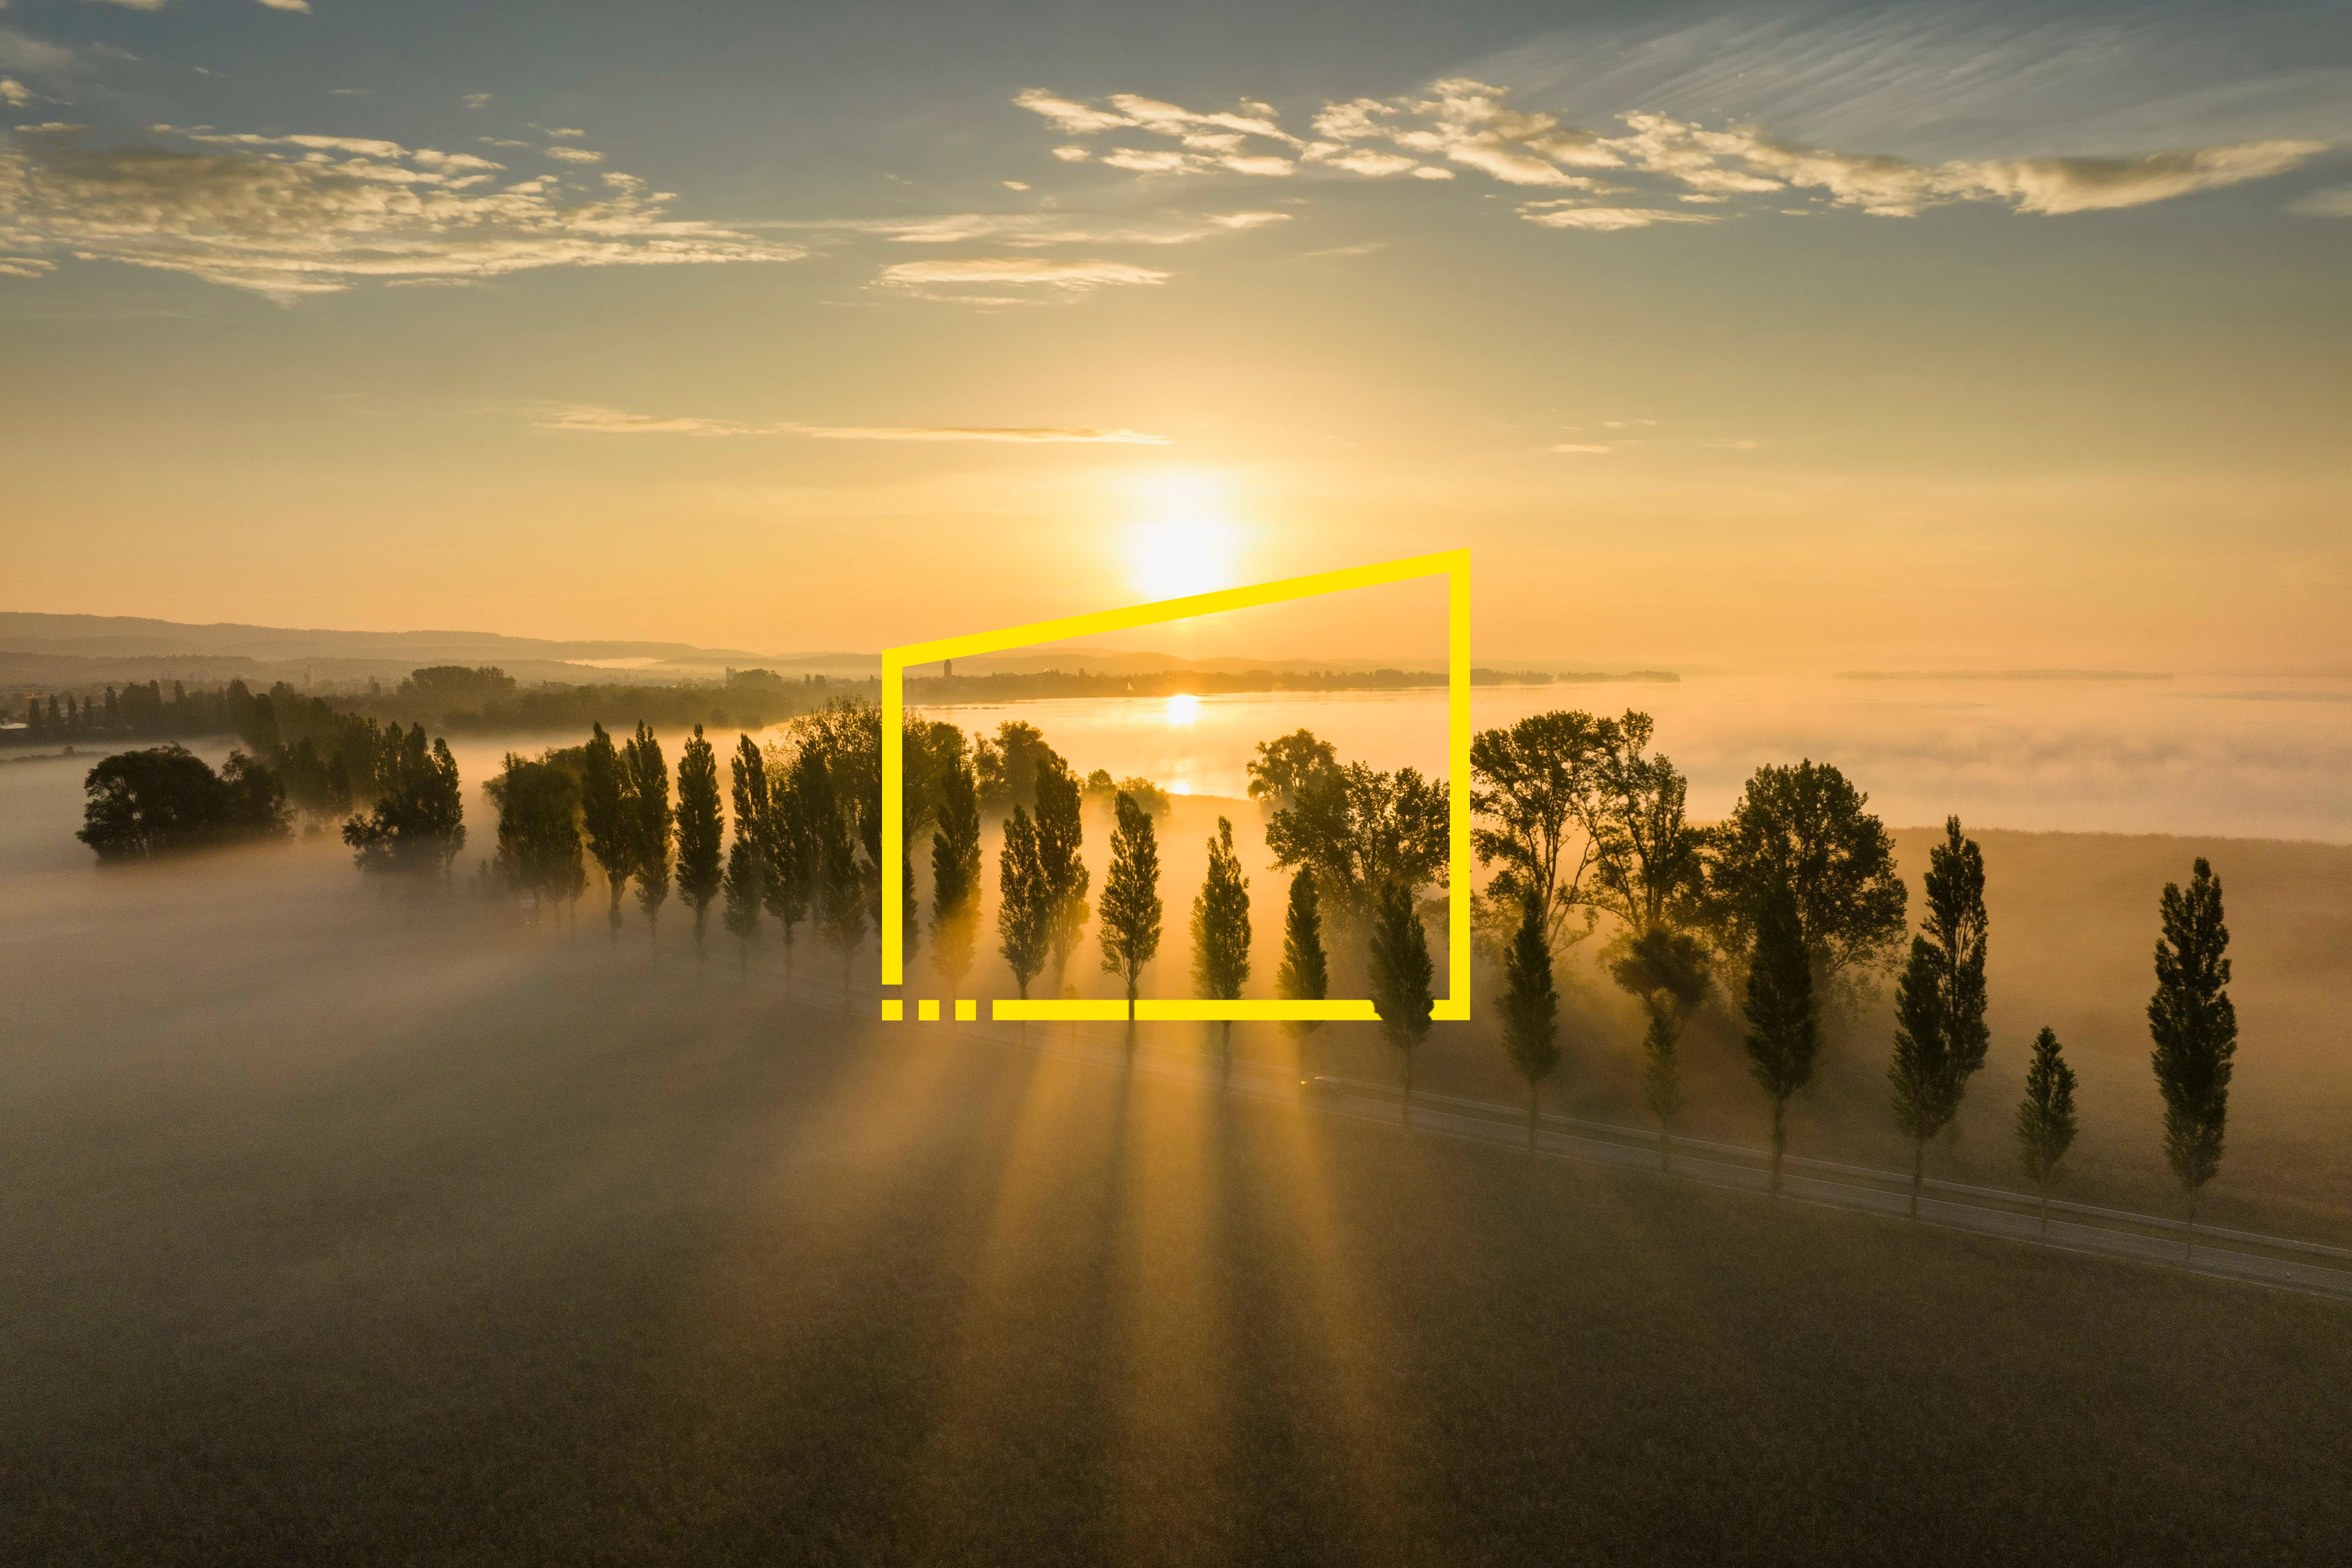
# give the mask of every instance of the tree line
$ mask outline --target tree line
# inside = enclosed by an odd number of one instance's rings
[[[1545,1080],[1561,1065],[1555,962],[1605,929],[1598,966],[1643,1009],[1643,1089],[1666,1167],[1682,1100],[1679,1043],[1692,1016],[1717,997],[1736,1024],[1770,1119],[1770,1187],[1782,1190],[1788,1101],[1814,1080],[1825,1015],[1854,1011],[1891,974],[1895,983],[1888,1113],[1912,1146],[1911,1206],[1917,1213],[1928,1145],[1955,1120],[1989,1052],[1983,857],[1954,816],[1931,851],[1916,931],[1887,829],[1837,767],[1811,760],[1756,769],[1728,816],[1709,826],[1688,819],[1686,778],[1653,744],[1650,716],[1558,710],[1478,733],[1472,742],[1475,941],[1501,973],[1501,1044],[1528,1087],[1531,1147]],[[499,812],[497,849],[476,875],[482,889],[573,913],[599,872],[615,941],[631,891],[651,934],[673,890],[691,913],[698,960],[714,903],[744,966],[768,917],[778,922],[789,969],[804,926],[838,958],[844,1000],[865,934],[881,920],[880,714],[874,703],[836,696],[766,747],[740,735],[724,768],[699,724],[683,744],[675,774],[646,721],[618,742],[599,721],[583,745],[505,760],[487,789]],[[1034,726],[1013,720],[985,737],[910,714],[904,721],[900,912],[908,961],[920,951],[952,991],[961,988],[979,951],[985,817],[998,819],[995,944],[1024,999],[1040,981],[1058,997],[1091,922],[1100,964],[1133,1004],[1164,935],[1158,826],[1169,803],[1149,781],[1078,774]],[[1448,880],[1446,782],[1349,762],[1305,729],[1259,744],[1247,771],[1274,869],[1290,873],[1276,994],[1293,1000],[1328,997],[1334,951],[1360,959],[1383,1037],[1398,1053],[1402,1119],[1411,1121],[1414,1054],[1431,1028],[1433,973],[1423,900]],[[290,830],[289,798],[309,811],[315,769],[362,871],[447,874],[466,842],[458,771],[445,742],[276,690],[250,701],[247,735],[271,760],[235,752],[221,775],[175,746],[121,754],[90,770],[84,837],[105,861]],[[2149,1021],[2168,1159],[2194,1225],[2200,1195],[2220,1169],[2236,1037],[2220,881],[2200,858],[2187,887],[2164,887]],[[1228,819],[1220,816],[1189,921],[1193,990],[1205,998],[1237,999],[1251,975],[1252,900]],[[2016,1125],[2023,1169],[2045,1204],[2077,1131],[2074,1072],[2046,1026],[2034,1038]],[[1087,802],[1109,808],[1109,860],[1097,898],[1083,852]],[[913,862],[927,835],[933,890],[928,922],[918,909]],[[1291,1025],[1304,1057],[1318,1025]]]
[[[173,680],[167,690],[159,680],[107,687],[102,697],[78,698],[71,693],[26,697],[24,727],[0,731],[0,738],[20,744],[136,739],[186,739],[229,732],[234,729],[228,688],[189,691],[183,681]]]

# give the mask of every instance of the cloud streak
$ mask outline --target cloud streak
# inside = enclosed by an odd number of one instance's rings
[[[641,415],[593,405],[545,404],[533,409],[535,428],[601,436],[785,437],[843,441],[1038,445],[1169,445],[1166,437],[1124,429],[1107,429],[1089,426],[819,426],[787,422],[762,426],[715,419]]]
[[[157,128],[193,147],[128,146],[97,150],[47,144],[0,150],[0,249],[39,258],[68,257],[172,271],[283,300],[350,289],[360,282],[472,281],[545,268],[777,263],[801,258],[806,248],[668,214],[670,196],[625,174],[607,172],[578,183],[554,173],[517,180],[491,160],[365,138],[173,132]]]

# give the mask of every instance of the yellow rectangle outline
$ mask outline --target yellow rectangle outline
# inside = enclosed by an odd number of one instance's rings
[[[903,681],[908,666],[1122,630],[1436,575],[1448,578],[1448,995],[1434,1002],[1433,1020],[1463,1022],[1470,1017],[1470,631],[1469,549],[1465,548],[889,648],[881,655],[882,887],[896,888],[903,878]],[[1310,1019],[1333,1016],[1319,1010],[1336,1005],[1362,1008],[1340,1017],[1377,1018],[1370,1002],[1341,999],[1320,1002],[1138,1001],[1137,1018]],[[1058,1009],[1096,1006],[1091,1001],[1003,999],[992,1002],[992,1016],[1000,1019],[1125,1019],[1123,1000],[1102,1003],[1114,1011],[1073,1013]],[[886,896],[880,920],[882,984],[894,987],[904,984],[904,940],[898,900]]]

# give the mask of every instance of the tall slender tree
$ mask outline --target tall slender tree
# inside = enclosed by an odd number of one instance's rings
[[[727,929],[739,942],[739,982],[748,982],[749,953],[752,941],[756,938],[761,920],[762,859],[751,837],[743,831],[740,819],[728,853],[723,878],[724,904],[722,920]]]
[[[1781,1192],[1787,1100],[1811,1082],[1819,1046],[1819,1022],[1811,967],[1795,892],[1785,881],[1768,883],[1750,920],[1754,940],[1746,988],[1747,1046],[1751,1072],[1771,1102],[1771,1192]]]
[[[1157,953],[1162,930],[1163,904],[1157,891],[1160,867],[1154,824],[1150,814],[1129,792],[1120,791],[1115,800],[1116,825],[1111,840],[1111,858],[1101,901],[1099,927],[1103,970],[1122,977],[1128,1005],[1126,1044],[1131,1058],[1135,1037],[1135,1007],[1141,973]]]
[[[1394,880],[1383,888],[1375,902],[1370,937],[1370,978],[1372,997],[1384,1037],[1401,1056],[1402,1121],[1411,1126],[1414,1051],[1431,1027],[1433,1001],[1431,989],[1434,971],[1412,889]]]
[[[982,862],[981,826],[975,780],[970,762],[959,752],[941,772],[940,816],[931,847],[933,901],[931,963],[946,982],[951,995],[960,991],[973,962],[981,888]]]
[[[858,858],[855,816],[856,804],[824,755],[814,747],[803,745],[795,770],[797,792],[805,820],[814,869],[814,902],[821,931],[840,954],[844,1010],[850,1005],[852,965],[866,931],[867,907],[866,875]]]
[[[638,855],[636,879],[638,902],[648,921],[649,939],[657,935],[657,914],[668,896],[674,816],[667,763],[658,742],[650,728],[640,720],[633,737],[622,749],[625,803],[635,821],[634,839]]]
[[[2038,1194],[2042,1237],[2047,1238],[2049,1198],[2077,1131],[2074,1098],[2076,1076],[2063,1058],[2058,1039],[2051,1028],[2043,1026],[2034,1043],[2022,1100],[2018,1109],[2016,1129],[2023,1171]]]
[[[1987,921],[1983,899],[1984,869],[1979,845],[1962,836],[1958,816],[1948,817],[1946,841],[1933,848],[1925,881],[1926,910],[1923,931],[1913,939],[1909,959],[1897,984],[1895,1052],[1889,1073],[1895,1121],[1914,1145],[1909,1214],[1916,1218],[1924,1178],[1925,1148],[1956,1118],[1969,1079],[1983,1064],[1989,1042],[1986,972]]]
[[[719,782],[715,752],[698,723],[682,750],[677,774],[677,850],[676,880],[680,896],[693,910],[697,964],[705,961],[707,909],[719,892],[722,880],[723,826]]]
[[[798,923],[808,917],[814,898],[816,853],[805,789],[805,770],[796,754],[790,765],[769,768],[769,804],[757,824],[763,874],[762,903],[782,927],[784,941],[787,985],[791,983]]]
[[[1556,1040],[1559,999],[1554,982],[1551,948],[1543,901],[1531,889],[1523,892],[1521,922],[1504,955],[1506,987],[1501,1004],[1504,1046],[1514,1065],[1528,1084],[1528,1147],[1532,1154],[1538,1147],[1540,1085],[1559,1066],[1562,1057]]]
[[[1323,943],[1319,901],[1312,870],[1302,866],[1291,879],[1285,920],[1284,955],[1276,975],[1277,994],[1285,1000],[1325,1000],[1328,994],[1328,964]],[[1320,1026],[1319,1020],[1299,1019],[1286,1022],[1299,1055],[1298,1068],[1302,1080],[1312,1076],[1307,1044]]]
[[[1193,976],[1197,994],[1206,999],[1231,1001],[1238,999],[1249,974],[1252,931],[1248,882],[1234,848],[1231,820],[1219,816],[1216,834],[1208,842],[1207,868],[1203,885],[1193,904],[1191,925],[1193,952]],[[1221,1020],[1221,1084],[1230,1087],[1232,1019]]]
[[[2186,1199],[2189,1247],[2202,1189],[2217,1174],[2223,1149],[2228,1095],[2238,1037],[2236,1015],[2227,990],[2231,975],[2221,882],[2202,857],[2196,858],[2189,888],[2166,883],[2160,900],[2162,932],[2154,953],[2158,985],[2147,1010],[2155,1047],[2150,1060],[2165,1106],[2165,1145],[2168,1161]]]
[[[1050,907],[1048,931],[1054,993],[1059,996],[1065,989],[1066,966],[1091,914],[1087,898],[1091,876],[1082,858],[1082,783],[1058,756],[1048,752],[1034,769],[1035,831],[1040,868],[1044,876]]]
[[[616,942],[623,922],[621,905],[623,894],[641,858],[635,841],[636,817],[627,807],[624,768],[617,749],[601,723],[592,724],[592,737],[583,749],[583,819],[590,850],[607,879],[610,898],[608,919],[612,936]]]
[[[998,912],[1000,951],[1013,976],[1020,996],[1025,1001],[1030,982],[1046,963],[1054,910],[1054,895],[1040,857],[1036,827],[1026,808],[1016,804],[1003,826],[1000,858],[1000,894]]]

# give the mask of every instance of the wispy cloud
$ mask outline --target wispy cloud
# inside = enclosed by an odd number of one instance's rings
[[[935,443],[1168,445],[1168,437],[1137,431],[1084,426],[820,426],[793,423],[758,425],[706,418],[640,415],[593,405],[541,404],[531,410],[537,428],[594,435],[681,435],[699,437],[784,437],[832,440]]]
[[[592,164],[603,163],[605,155],[602,153],[589,149],[567,145],[550,145],[543,150],[545,155],[558,161],[580,164]]]
[[[280,136],[200,132],[174,133],[199,150],[156,146],[84,150],[46,142],[0,151],[0,248],[171,270],[281,299],[347,289],[362,280],[478,279],[542,268],[772,263],[799,259],[806,249],[720,226],[670,216],[668,197],[626,174],[606,173],[578,185],[554,174],[517,180],[490,160],[372,139],[303,134]]]
[[[1176,145],[1057,146],[1055,156],[1145,174],[1290,174],[1310,169],[1371,179],[1449,177],[1458,167],[1509,186],[1608,196],[1643,191],[1707,206],[1816,190],[1831,204],[1884,216],[1907,216],[1947,203],[1994,203],[2028,214],[2056,216],[2147,205],[2286,173],[2326,149],[2326,140],[2279,135],[2211,145],[2095,155],[2005,156],[1927,162],[1797,144],[1752,125],[1712,126],[1638,107],[1616,113],[1607,132],[1568,123],[1558,113],[1514,107],[1508,89],[1469,78],[1448,78],[1420,93],[1328,102],[1311,116],[1311,138],[1284,131],[1270,106],[1248,103],[1240,113],[1204,114],[1126,94],[1083,101],[1034,89],[1015,100],[1068,135],[1093,138],[1135,130],[1160,134]],[[1520,216],[1546,227],[1605,232],[1713,220],[1710,215],[1566,198],[1520,206]]]
[[[845,231],[883,237],[893,243],[914,245],[986,243],[1025,248],[1078,246],[1126,245],[1160,247],[1188,244],[1290,221],[1291,214],[1268,211],[1237,211],[1220,214],[1175,214],[1146,218],[1113,217],[1059,213],[957,214],[909,218],[828,220],[777,226],[811,230]]]
[[[892,286],[927,289],[970,286],[1022,288],[1066,292],[1087,292],[1100,288],[1162,284],[1170,275],[1167,271],[1129,263],[1103,260],[1054,260],[1033,257],[994,257],[918,261],[895,264],[883,269],[880,281]]]
[[[2289,210],[2300,216],[2328,217],[2352,217],[2352,186],[2338,186],[2313,193],[2293,205]]]

